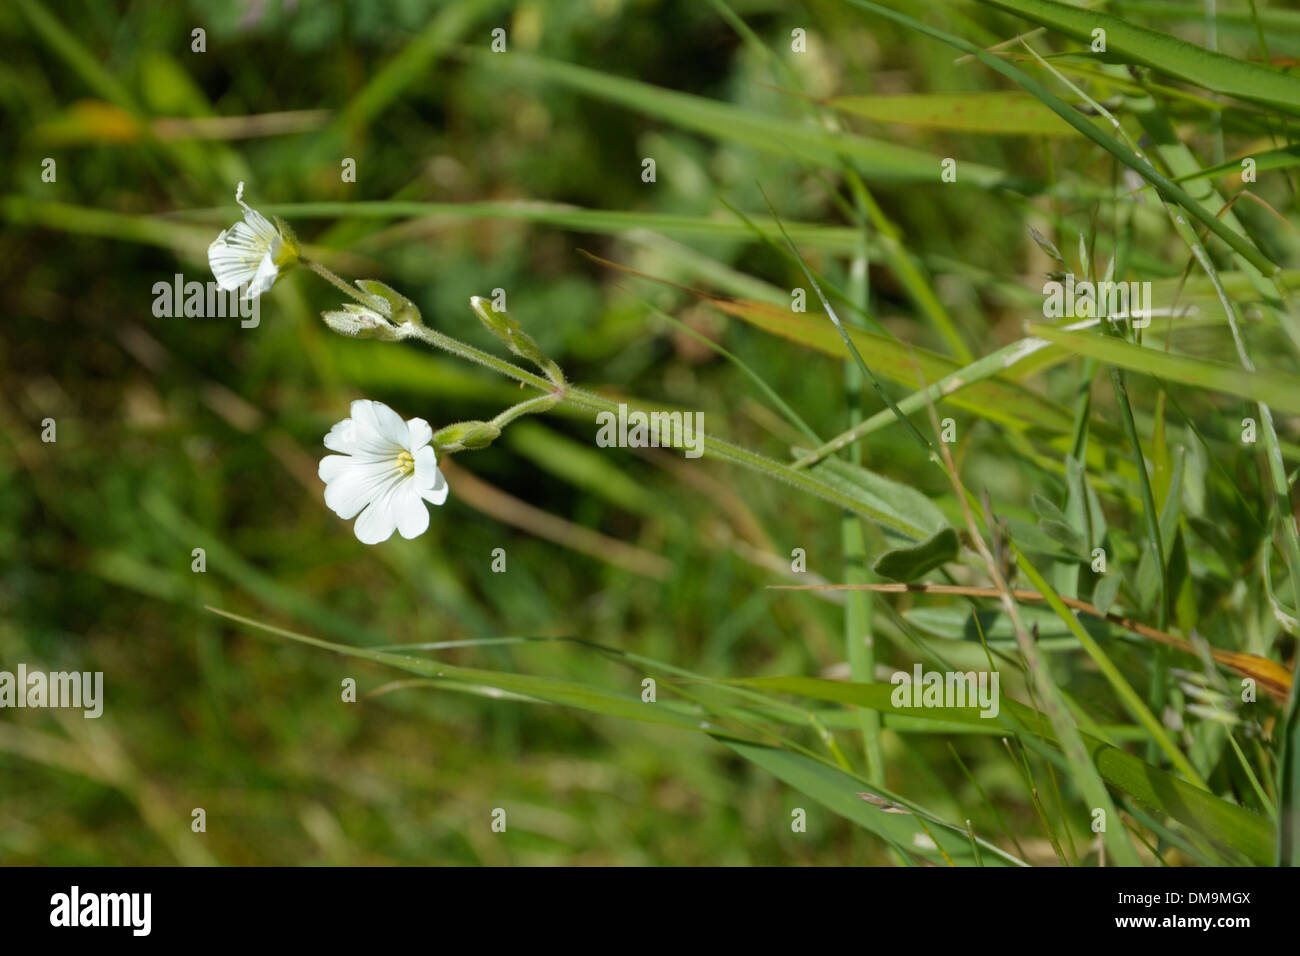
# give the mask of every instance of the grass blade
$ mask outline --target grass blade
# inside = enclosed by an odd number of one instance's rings
[[[1300,78],[1193,45],[1170,35],[1142,27],[1100,10],[1083,8],[1047,0],[978,0],[986,5],[1002,9],[1086,43],[1091,43],[1096,29],[1104,29],[1107,55],[1120,56],[1201,87],[1252,102],[1261,103],[1300,116]]]
[[[1218,237],[1267,275],[1274,275],[1280,268],[1242,236],[1227,227],[1182,189],[1164,176],[1148,161],[1125,147],[1022,70],[947,32],[866,0],[844,0],[852,5],[874,12],[937,39],[976,57],[987,66],[1002,74],[1033,95],[1076,129],[1140,175],[1162,195],[1179,204]]]

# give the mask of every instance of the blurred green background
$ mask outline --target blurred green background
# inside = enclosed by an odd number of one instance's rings
[[[0,10],[4,219],[0,265],[5,333],[0,338],[0,664],[105,671],[106,715],[97,722],[50,712],[0,714],[0,862],[11,864],[552,864],[786,864],[886,862],[884,847],[699,735],[524,703],[392,684],[393,672],[239,630],[203,609],[208,605],[330,640],[370,645],[568,634],[718,676],[844,674],[841,604],[763,590],[786,576],[794,547],[824,579],[842,578],[838,510],[754,475],[670,454],[595,449],[593,422],[561,412],[517,424],[491,450],[456,456],[449,499],[422,538],[366,547],[325,507],[315,470],[324,433],[363,395],[435,424],[492,416],[521,393],[489,373],[420,347],[339,339],[319,322],[338,294],[299,269],[264,296],[256,329],[226,318],[155,318],[153,285],[176,274],[207,282],[206,244],[234,220],[234,184],[264,213],[301,202],[332,205],[285,211],[308,249],[345,276],[382,278],[416,301],[430,325],[496,352],[467,299],[504,288],[511,312],[576,383],[703,411],[708,431],[779,458],[802,440],[736,369],[648,308],[662,308],[748,362],[824,436],[848,425],[841,363],[725,317],[678,291],[596,266],[581,249],[681,283],[781,302],[801,280],[794,266],[748,232],[726,205],[766,216],[760,187],[785,221],[844,225],[841,178],[773,139],[674,123],[600,93],[600,77],[626,77],[805,125],[807,95],[971,91],[994,84],[947,49],[835,3],[737,0],[729,7],[772,53],[765,56],[716,5],[693,1],[120,3],[19,1]],[[977,355],[1017,338],[1044,262],[1023,225],[1048,199],[867,173],[878,200],[922,262],[946,268],[934,287]],[[846,120],[867,135],[1031,179],[1111,174],[1085,146]],[[885,732],[890,785],[954,817],[994,827],[943,740]],[[567,676],[637,694],[642,674],[570,644],[453,648],[442,659],[467,665]],[[1038,486],[1028,463],[1004,454],[996,426],[950,410],[961,424],[963,469],[1015,513]],[[1052,862],[1020,780],[994,738],[969,739],[961,750],[1036,862]],[[874,315],[904,340],[944,351],[891,272],[873,261],[869,275]],[[947,489],[899,428],[871,437],[870,466],[937,496]],[[954,3],[947,22],[980,44],[1015,35],[1023,23]],[[845,289],[852,243],[822,232],[800,250]],[[1134,254],[1148,278],[1176,280],[1183,263],[1140,241]],[[338,205],[364,201],[481,204],[416,215],[385,206],[351,217]],[[579,222],[531,201],[618,212],[622,218]],[[589,89],[524,56],[593,70]],[[1070,401],[1076,376],[1046,377],[1045,395]],[[1253,28],[1224,23],[1220,42],[1248,46]],[[356,677],[363,701],[341,703],[340,680]],[[809,808],[808,834],[791,833],[790,811]],[[1300,55],[1300,39],[1278,35],[1274,54]],[[509,53],[487,52],[496,27],[507,29]],[[489,830],[495,807],[509,811],[508,835]],[[808,54],[790,52],[792,29],[808,30]],[[1210,329],[1199,348],[1220,353],[1226,338]],[[508,573],[491,573],[492,549],[506,549]],[[193,807],[206,809],[207,833],[190,832]],[[1085,229],[1090,207],[1082,202],[1064,212]],[[39,440],[44,418],[57,421],[57,443]],[[656,158],[657,182],[642,182],[642,158]],[[206,573],[191,572],[193,548],[206,549]],[[43,158],[56,159],[57,181],[41,182]],[[193,28],[206,30],[206,52],[191,51]],[[356,183],[341,181],[343,159],[356,160]],[[929,3],[894,4],[927,17]]]

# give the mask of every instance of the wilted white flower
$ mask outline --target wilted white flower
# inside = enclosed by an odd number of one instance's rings
[[[236,193],[236,201],[244,211],[244,219],[221,233],[208,249],[210,267],[220,287],[228,292],[247,284],[244,299],[252,299],[271,288],[281,271],[299,259],[300,246],[289,226],[277,217],[272,222],[242,201],[244,182],[239,182]]]
[[[402,327],[396,326],[383,315],[371,308],[355,303],[344,303],[340,310],[328,311],[321,314],[328,327],[341,334],[362,338],[373,338],[385,341],[396,341],[401,337]]]
[[[359,399],[351,403],[351,417],[336,424],[324,438],[325,447],[342,454],[325,456],[320,463],[318,475],[326,484],[325,503],[345,521],[359,515],[353,529],[359,541],[374,545],[388,539],[395,530],[409,540],[427,531],[429,516],[425,501],[439,506],[445,502],[450,488],[438,467],[431,426],[419,417],[404,422],[397,413],[383,403]]]
[[[323,312],[322,316],[328,327],[341,334],[363,338],[372,338],[384,341],[396,341],[413,335],[422,323],[421,313],[412,301],[378,280],[361,279],[355,283],[357,291],[348,290],[361,302],[347,302],[338,310]]]

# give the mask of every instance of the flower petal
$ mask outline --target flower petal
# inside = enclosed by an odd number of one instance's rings
[[[442,505],[447,499],[449,492],[449,486],[443,474],[439,470],[436,474],[435,482],[431,488],[423,489],[420,492],[423,499],[435,505]]]
[[[440,473],[437,467],[437,458],[435,450],[431,445],[426,445],[414,453],[414,467],[413,480],[416,487],[422,490],[430,489],[437,483]]]
[[[432,441],[433,433],[432,428],[426,420],[417,417],[407,421],[408,439],[407,449],[413,453],[428,445]]]
[[[324,445],[331,450],[356,456],[369,461],[381,461],[394,463],[404,446],[387,439],[377,430],[376,419],[370,406],[374,404],[368,400],[357,400],[352,403],[352,416],[335,424],[324,438]]]
[[[356,448],[356,427],[352,418],[346,418],[332,426],[324,439],[324,445],[331,450],[349,454],[353,453]]]
[[[244,210],[245,223],[252,232],[261,240],[269,243],[279,238],[279,233],[271,221],[255,210],[245,205]]]
[[[330,483],[340,478],[353,467],[355,461],[352,457],[344,455],[328,455],[321,460],[318,469],[318,477],[328,485]]]
[[[228,291],[236,289],[252,280],[256,275],[261,259],[262,254],[239,245],[232,244],[229,231],[223,231],[209,247],[208,252],[209,264],[215,278],[222,289]]]
[[[398,531],[404,539],[412,539],[425,532],[429,525],[429,515],[427,506],[413,484],[408,481],[395,491],[392,496]]]
[[[383,494],[368,505],[358,518],[354,526],[354,533],[360,542],[371,545],[380,543],[390,538],[397,526],[397,517],[390,494]]]
[[[236,196],[236,201],[243,211],[246,223],[257,237],[268,242],[279,234],[272,223],[261,214],[246,204],[242,198],[244,183],[240,182],[237,187]]]
[[[337,472],[327,482],[324,499],[328,507],[346,520],[352,518],[368,503],[381,499],[403,480],[403,476],[394,461],[372,461],[356,457],[328,456],[322,462],[319,471],[323,479],[327,470]],[[334,463],[329,460],[335,459],[343,464]]]
[[[271,251],[267,251],[260,261],[255,274],[249,284],[244,296],[244,300],[252,300],[270,289],[278,277],[279,271],[275,265]]]
[[[369,400],[357,400],[352,403],[351,414],[360,427],[359,438],[363,443],[377,439],[381,439],[392,447],[394,455],[407,448],[409,433],[407,426],[396,412],[383,403]]]
[[[325,489],[324,500],[328,507],[344,520],[349,520],[354,517],[373,500],[368,484],[354,473],[350,472],[328,484]]]

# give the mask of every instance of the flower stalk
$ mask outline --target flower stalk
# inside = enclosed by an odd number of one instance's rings
[[[318,275],[352,300],[339,309],[322,314],[327,326],[343,335],[387,341],[413,339],[483,366],[542,393],[506,409],[489,422],[458,422],[429,435],[429,446],[443,454],[486,447],[500,435],[501,429],[524,415],[544,413],[562,404],[594,414],[631,409],[649,414],[650,410],[626,401],[619,403],[570,385],[561,370],[513,318],[484,299],[474,296],[469,304],[481,321],[513,354],[539,367],[540,375],[425,325],[414,303],[378,280],[359,280],[352,285],[319,262],[303,257],[299,242],[286,222],[268,220],[242,202],[242,183],[235,196],[246,218],[221,234],[209,249],[209,262],[224,287],[248,284],[250,298],[268,290],[282,271],[297,263]],[[766,475],[848,510],[906,533],[915,531],[806,469],[799,469],[706,434],[701,434],[702,451],[717,459]],[[396,452],[392,461],[406,463]]]
[[[341,291],[365,305],[369,306],[374,304],[356,288],[348,283],[321,263],[300,256],[299,263],[306,267],[329,282]]]

